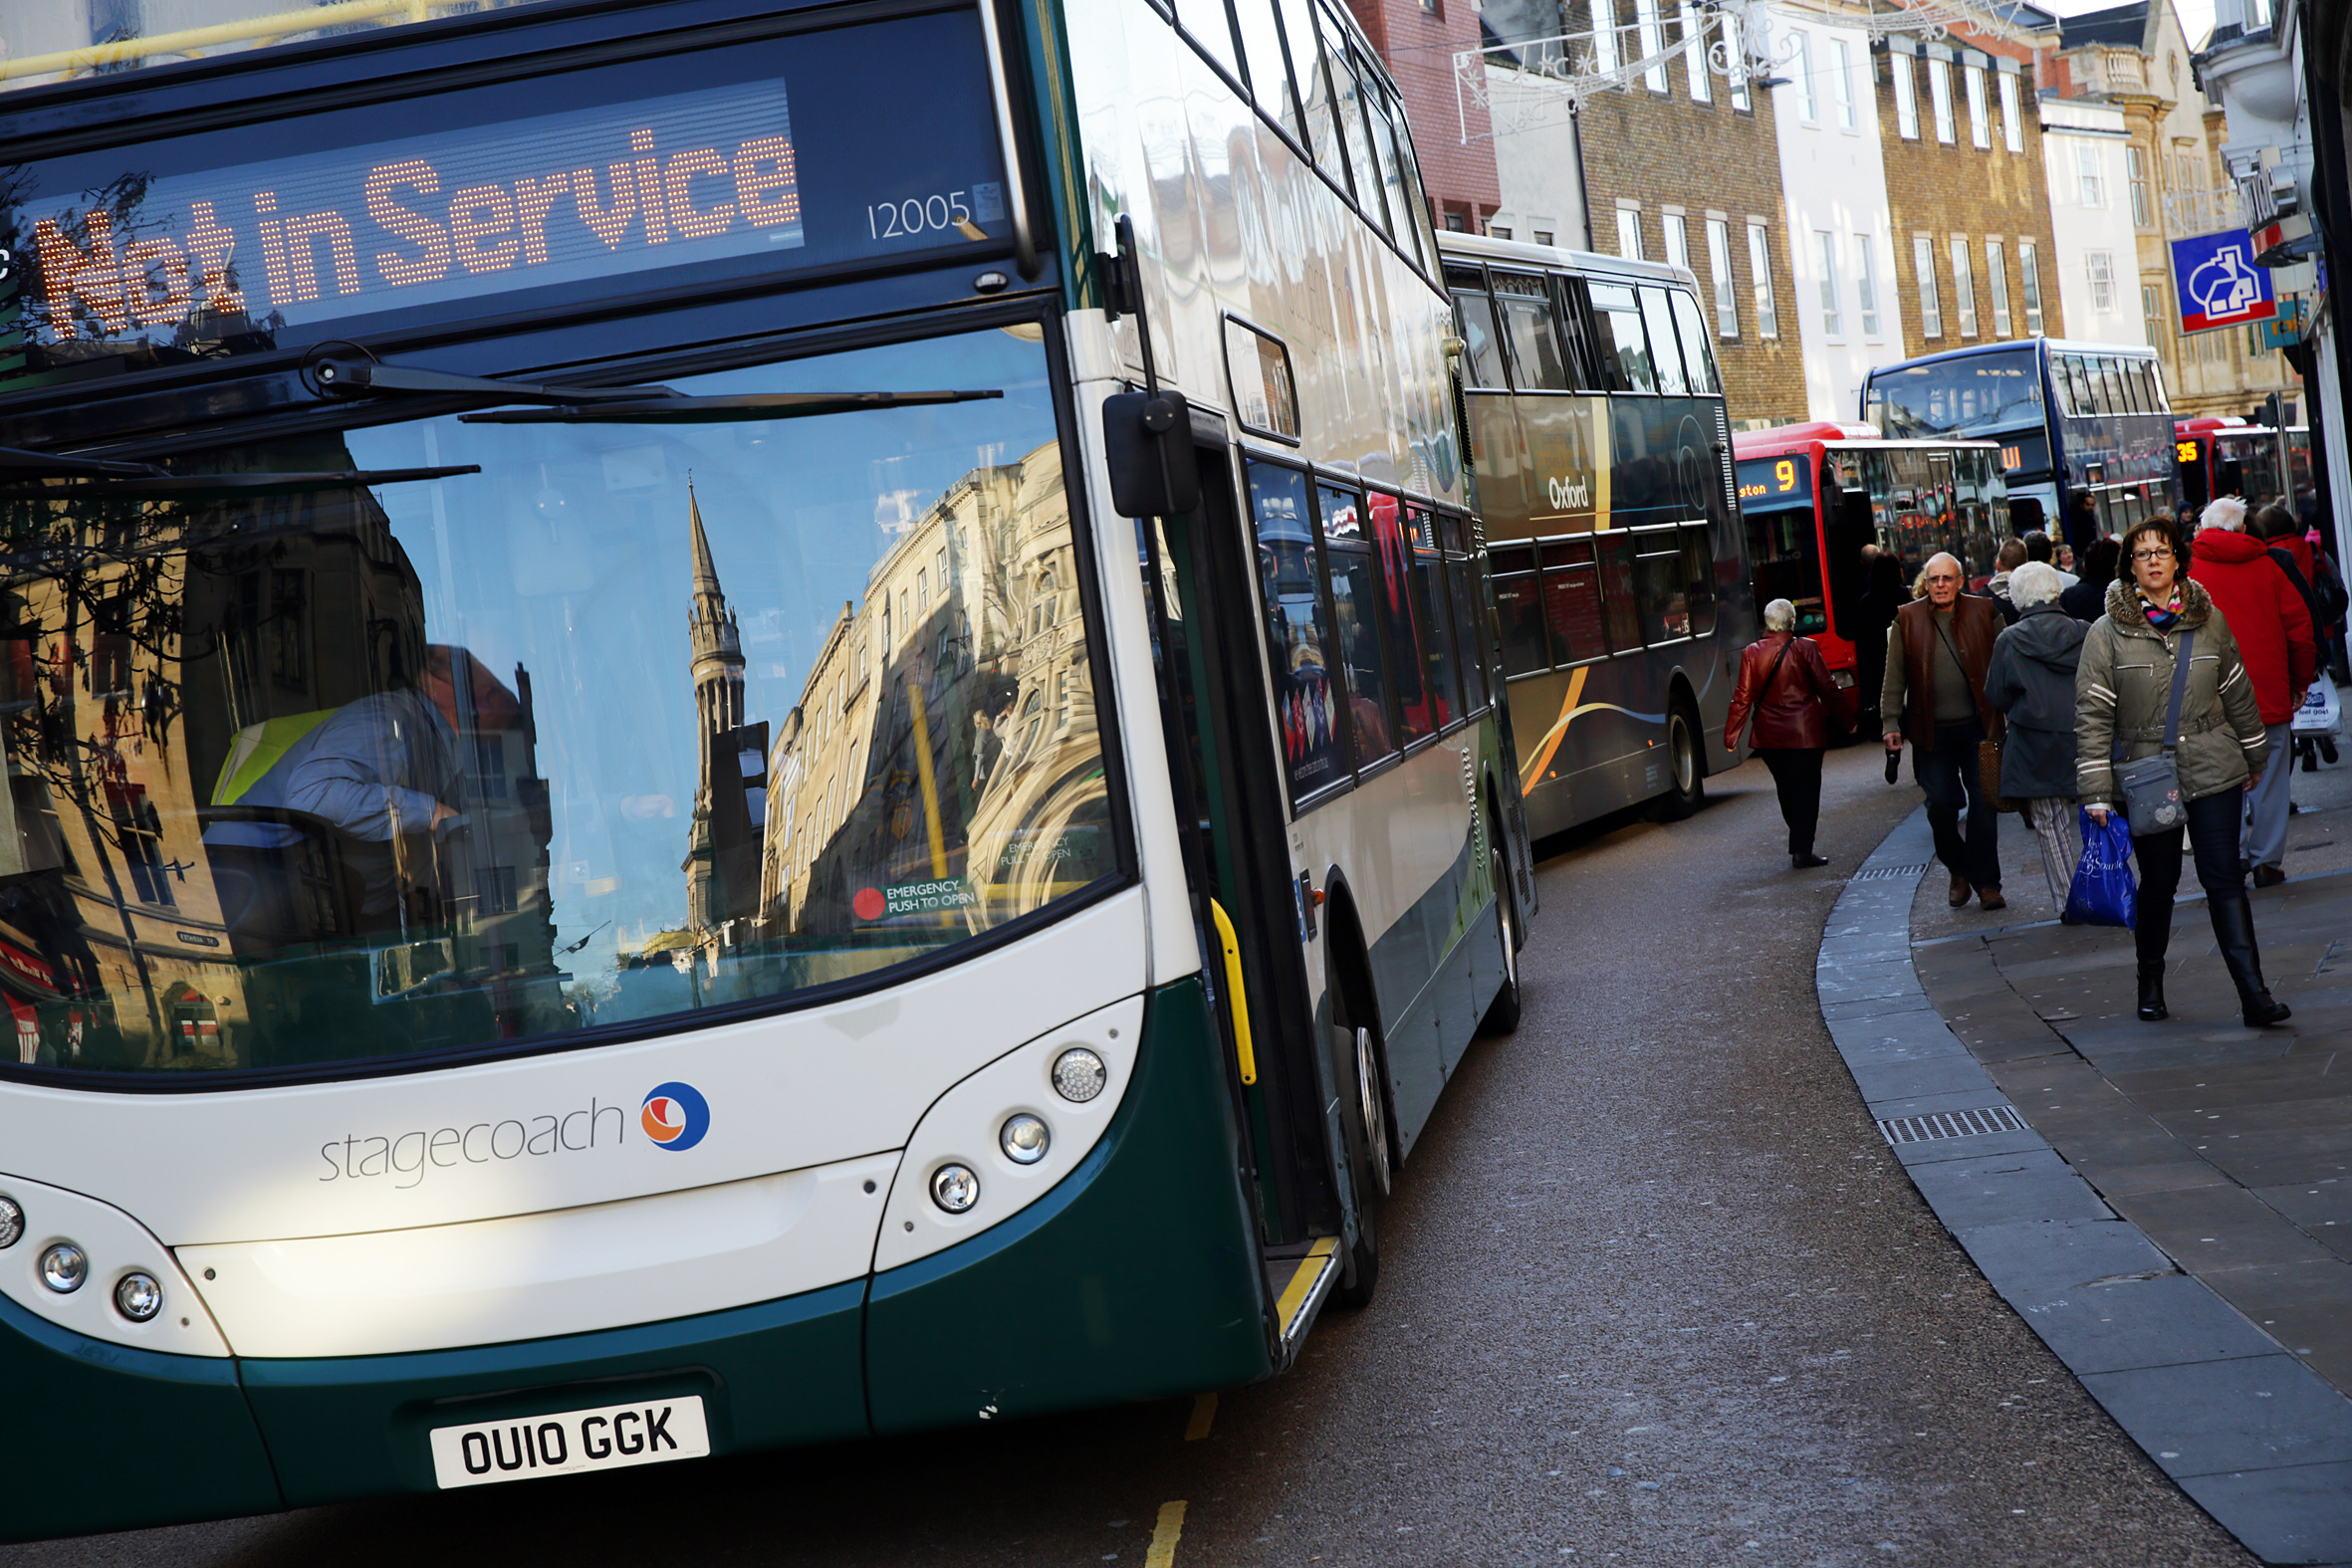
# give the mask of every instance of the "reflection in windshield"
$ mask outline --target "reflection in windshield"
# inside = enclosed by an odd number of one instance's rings
[[[1997,432],[2039,427],[2043,417],[2039,373],[2032,350],[1965,355],[1913,367],[1873,372],[1869,384],[1870,415],[1888,439],[1925,439],[1982,436]]]
[[[920,957],[1043,906],[1112,870],[1089,659],[1054,415],[1034,329],[834,355],[677,383],[691,394],[958,384],[1003,388],[1003,401],[704,427],[482,426],[435,419],[222,453],[228,471],[481,465],[479,475],[242,500],[1,502],[0,716],[11,772],[0,820],[0,986],[20,1062],[133,1072],[282,1065],[483,1044],[786,995]]]

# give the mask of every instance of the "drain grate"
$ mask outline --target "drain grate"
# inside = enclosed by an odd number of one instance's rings
[[[1847,880],[1856,882],[1866,880],[1886,879],[1907,876],[1917,876],[1925,873],[1932,862],[1867,868],[1858,871]]]
[[[2028,1130],[2018,1113],[2007,1104],[1986,1108],[1878,1121],[1877,1125],[1890,1145],[1943,1139],[1986,1135],[1999,1132]]]

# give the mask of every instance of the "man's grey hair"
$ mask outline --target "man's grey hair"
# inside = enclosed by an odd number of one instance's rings
[[[2224,496],[2216,499],[2205,508],[2200,520],[2200,528],[2238,532],[2243,530],[2247,509],[2245,502],[2231,496]]]
[[[2037,604],[2057,601],[2064,586],[2062,575],[2054,566],[2043,562],[2028,562],[2013,569],[2009,579],[2010,601],[2020,610]]]
[[[1767,603],[1764,611],[1764,626],[1769,631],[1792,631],[1796,621],[1796,609],[1792,602],[1785,598],[1775,598]]]
[[[1933,556],[1924,563],[1923,572],[1932,574],[1940,562],[1948,562],[1955,573],[1961,577],[1965,586],[1967,572],[1964,563],[1955,556],[1947,552],[1940,552]]]

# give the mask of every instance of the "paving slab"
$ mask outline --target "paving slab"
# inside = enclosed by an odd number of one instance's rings
[[[2352,1565],[2352,1463],[2330,1463],[2223,1473],[2181,1478],[2184,1490],[2211,1513],[2225,1521],[2241,1542],[2266,1562]]]
[[[2153,1456],[2169,1475],[2180,1476],[2279,1466],[2352,1461],[2352,1404],[2290,1354],[2273,1354],[2082,1375],[2083,1384],[2127,1427],[2163,1425],[2169,1446]]]

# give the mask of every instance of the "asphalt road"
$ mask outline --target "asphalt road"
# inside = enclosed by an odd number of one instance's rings
[[[1327,1316],[1289,1376],[1222,1396],[1212,1413],[1178,1402],[818,1453],[780,1454],[0,1551],[0,1568],[99,1563],[350,1568],[457,1560],[487,1564],[1142,1565],[1166,1503],[1186,1503],[1173,1564],[1775,1565],[2206,1565],[2253,1562],[2147,1462],[1986,1284],[1917,1199],[1868,1121],[1820,1023],[1810,978],[1821,927],[1842,878],[1919,797],[1858,748],[1829,759],[1823,872],[1789,872],[1768,782],[1756,764],[1711,784],[1707,809],[1671,827],[1621,820],[1549,845],[1527,959],[1528,1013],[1516,1036],[1475,1046],[1408,1168],[1388,1216],[1380,1299],[1362,1314]],[[170,1464],[171,1434],[125,1432],[118,1464]]]

